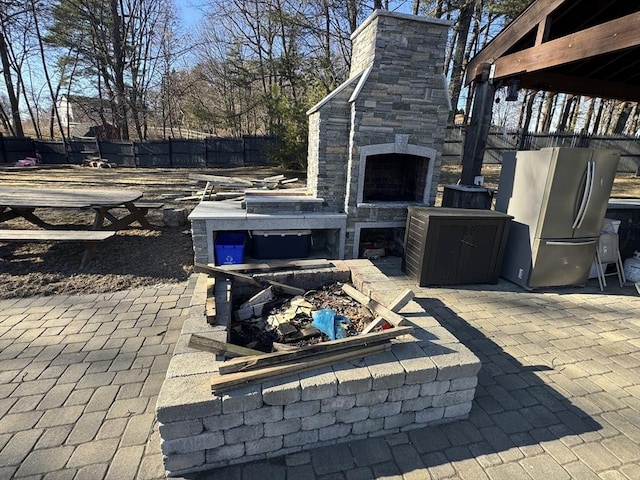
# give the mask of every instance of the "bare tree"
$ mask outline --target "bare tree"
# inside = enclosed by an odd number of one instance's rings
[[[7,117],[11,119],[8,125],[11,134],[22,138],[24,134],[20,109],[21,83],[22,79],[21,64],[17,59],[12,49],[12,43],[19,43],[11,37],[16,34],[15,29],[20,25],[20,21],[27,12],[22,2],[10,0],[3,0],[0,4],[0,61],[2,68],[2,75],[6,89],[10,112]]]
[[[169,27],[172,11],[169,0],[111,0],[104,2],[97,0],[60,0],[52,10],[53,22],[46,39],[49,44],[63,51],[63,55],[74,54],[82,68],[80,72],[85,80],[92,80],[97,97],[107,99],[110,108],[100,107],[100,116],[105,123],[110,119],[118,129],[122,138],[130,138],[129,125],[132,120],[138,138],[146,137],[146,107],[150,88],[161,84],[161,69],[155,67],[159,66],[161,39]]]

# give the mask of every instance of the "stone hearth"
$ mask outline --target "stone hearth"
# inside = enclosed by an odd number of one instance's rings
[[[466,418],[470,412],[480,366],[478,358],[415,302],[411,302],[400,311],[414,327],[414,333],[395,340],[390,351],[362,359],[337,364],[232,390],[220,395],[212,394],[210,388],[211,375],[217,374],[221,359],[210,353],[198,351],[187,347],[191,333],[205,334],[220,341],[227,341],[227,328],[222,325],[213,326],[206,323],[205,312],[207,277],[200,274],[193,298],[189,317],[184,325],[160,392],[156,409],[166,471],[172,476],[297,452],[315,447],[393,433]],[[380,303],[387,304],[397,295],[397,288],[368,260],[334,261],[331,268],[271,273],[266,277],[306,289],[337,281],[351,281],[354,286]]]

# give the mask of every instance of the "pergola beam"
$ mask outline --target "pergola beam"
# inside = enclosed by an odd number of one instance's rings
[[[504,56],[495,60],[494,80],[523,73],[531,73],[567,64],[572,62],[591,58],[601,55],[631,48],[638,45],[638,33],[640,29],[640,11],[626,16],[542,44],[537,46]]]
[[[482,64],[487,63],[491,64],[511,48],[514,42],[524,36],[542,22],[547,22],[547,18],[555,9],[567,0],[538,0],[532,4],[517,18],[511,23],[477,55],[468,64],[466,79],[466,85],[482,74]]]
[[[540,90],[604,98],[614,98],[640,102],[640,90],[636,86],[624,83],[593,79],[582,77],[549,72],[537,72],[535,76],[529,77],[525,75],[521,77],[521,83],[523,88],[528,88],[534,90]]]

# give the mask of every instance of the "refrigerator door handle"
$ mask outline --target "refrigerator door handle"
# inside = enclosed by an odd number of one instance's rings
[[[572,225],[572,229],[576,229],[583,218],[583,215],[586,208],[586,205],[589,194],[591,179],[591,167],[592,169],[591,161],[587,162],[587,163],[585,180],[583,194],[579,208],[573,223]]]
[[[591,164],[591,176],[589,184],[588,194],[587,199],[583,213],[582,217],[579,222],[577,226],[578,230],[581,227],[589,209],[589,205],[591,200],[594,187],[595,183],[595,172],[596,168],[595,161],[592,160],[588,162]]]
[[[546,246],[547,245],[558,246],[581,246],[593,244],[595,245],[596,243],[596,239],[585,241],[580,242],[560,241],[545,241]]]

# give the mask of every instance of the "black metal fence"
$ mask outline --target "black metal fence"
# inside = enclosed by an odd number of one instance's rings
[[[524,149],[533,150],[548,147],[572,147],[614,149],[620,151],[621,157],[618,170],[622,172],[636,172],[640,164],[640,138],[634,136],[616,135],[610,135],[606,136],[571,133],[533,133],[525,135],[523,141]],[[488,164],[502,163],[502,151],[520,149],[521,131],[498,131],[494,130],[489,132],[483,163]],[[465,132],[464,127],[449,127],[446,134],[443,156],[443,162],[450,164],[460,164],[462,160],[462,155]]]
[[[62,141],[38,140],[27,138],[5,137],[0,134],[0,163],[11,164],[27,157],[37,158],[39,163],[47,165],[58,164],[82,164],[86,160],[98,158],[118,166],[139,167],[225,167],[248,166],[265,166],[269,164],[268,153],[277,143],[277,138],[270,136],[247,136],[240,138],[208,138],[200,140],[173,139],[141,142],[133,141],[97,141],[91,138],[74,139],[67,141],[66,148]]]
[[[4,137],[0,134],[0,163],[11,164],[26,157],[33,157],[43,164],[82,164],[85,160],[97,157],[119,166],[142,167],[217,167],[262,166],[268,165],[268,150],[277,144],[277,138],[269,136],[247,136],[240,138],[222,138],[212,137],[201,140],[174,139],[142,142],[122,141],[98,141],[86,138],[67,141],[67,153],[63,143],[59,141],[35,140],[28,138]],[[620,135],[601,136],[567,133],[537,134],[527,134],[523,140],[526,149],[536,149],[555,146],[603,148],[615,149],[621,151],[620,172],[636,172],[640,163],[640,138]],[[521,133],[517,131],[490,131],[484,158],[486,164],[501,163],[503,151],[519,149]],[[442,158],[445,163],[454,164],[461,162],[465,131],[463,127],[447,128]]]

